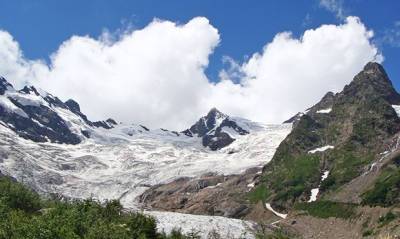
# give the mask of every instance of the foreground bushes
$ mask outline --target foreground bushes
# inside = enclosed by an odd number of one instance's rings
[[[96,201],[92,200],[79,201],[68,203],[53,201],[45,201],[40,199],[38,195],[29,190],[22,185],[4,177],[0,177],[0,239],[40,239],[69,238],[73,239],[77,238],[98,239],[137,239],[146,239],[189,238],[176,231],[168,236],[164,234],[157,233],[156,228],[156,223],[154,218],[138,213],[122,213],[122,205],[117,201],[110,201],[102,205]]]

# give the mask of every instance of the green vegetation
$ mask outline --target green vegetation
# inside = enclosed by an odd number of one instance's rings
[[[175,231],[168,236],[164,234],[156,232],[156,223],[154,218],[138,213],[123,213],[121,204],[117,201],[108,201],[104,206],[93,200],[78,201],[69,203],[54,201],[45,201],[40,199],[38,195],[29,190],[22,185],[4,177],[0,177],[0,239],[52,239],[56,238],[63,239],[77,239],[81,238],[90,239],[138,239],[136,238],[144,239],[149,238],[164,239],[199,238],[195,235],[185,236],[178,231]]]
[[[334,190],[358,176],[360,175],[360,173],[364,166],[373,161],[374,158],[373,153],[366,152],[364,153],[357,153],[357,147],[352,143],[348,143],[342,147],[338,147],[331,151],[328,157],[332,160],[332,169],[328,178],[321,185],[321,190],[325,191],[328,190]]]
[[[378,220],[379,226],[381,227],[388,224],[389,223],[398,217],[398,215],[397,215],[390,211],[391,212],[388,212],[385,216],[381,216]]]
[[[308,155],[301,155],[295,158],[293,157],[286,157],[280,162],[280,166],[275,168],[272,165],[273,169],[266,175],[264,175],[264,181],[273,189],[276,194],[274,196],[274,201],[286,201],[293,200],[299,197],[306,191],[310,190],[311,186],[309,181],[318,181],[320,176],[319,173],[319,164],[320,158],[316,155]]]
[[[332,195],[344,185],[360,175],[367,166],[385,149],[386,140],[391,138],[398,132],[400,120],[390,103],[392,99],[400,97],[381,71],[377,71],[372,78],[370,74],[360,73],[341,93],[325,97],[294,124],[292,131],[279,146],[272,160],[265,168],[263,175],[263,180],[271,194],[268,199],[276,205],[286,209],[295,203],[306,200],[310,189],[318,185],[322,168],[330,171],[328,178],[321,183],[320,193],[323,198],[328,190]],[[400,201],[399,177],[392,177],[386,181],[382,180],[375,189],[364,197],[366,203],[371,203],[377,205],[391,205]],[[326,145],[332,145],[336,148],[323,152],[319,152],[310,156],[307,151]],[[329,114],[318,114],[318,110],[329,107],[333,109]]]
[[[355,212],[356,205],[354,204],[341,203],[337,202],[325,201],[314,201],[316,202],[306,203],[299,203],[294,206],[295,210],[300,210],[305,211],[310,215],[315,217],[324,218],[334,217],[339,218],[343,218],[345,219],[353,217],[356,215],[356,210]]]
[[[370,229],[365,231],[362,233],[363,238],[364,237],[372,236],[374,232],[372,232],[374,231]]]
[[[362,203],[367,205],[376,206],[389,206],[400,203],[400,169],[396,168],[395,169],[391,168],[387,168],[379,177],[376,182],[373,188],[369,190],[362,195],[363,200]]]
[[[265,202],[265,200],[270,194],[266,186],[267,185],[261,184],[254,188],[248,195],[248,197],[251,203],[256,203],[260,201],[262,201],[264,204]]]

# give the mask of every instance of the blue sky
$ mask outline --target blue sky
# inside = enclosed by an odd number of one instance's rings
[[[400,14],[400,2],[396,0],[377,1],[373,0],[282,0],[234,1],[212,0],[193,1],[177,0],[162,1],[148,0],[70,0],[66,1],[38,0],[0,0],[0,73],[19,87],[25,83],[36,85],[66,100],[71,97],[79,102],[83,111],[92,119],[102,119],[112,117],[122,121],[142,123],[151,127],[164,127],[178,130],[188,126],[214,106],[226,113],[268,123],[278,123],[316,103],[329,90],[340,91],[362,67],[367,62],[383,54],[383,64],[396,88],[400,90]],[[114,36],[125,36],[120,39],[102,39],[105,31]],[[374,30],[374,37],[370,37],[369,30]],[[223,61],[228,56],[230,64]],[[281,32],[292,32],[288,35]]]
[[[227,55],[239,61],[258,51],[279,32],[290,31],[299,36],[304,30],[316,27],[322,24],[336,24],[341,21],[335,14],[320,6],[319,0],[289,0],[251,1],[222,1],[208,0],[196,1],[174,0],[169,1],[143,0],[90,0],[86,1],[74,0],[63,1],[41,0],[34,1],[22,0],[0,0],[1,7],[0,22],[0,28],[10,32],[20,44],[23,51],[26,56],[33,59],[40,58],[45,59],[58,48],[61,43],[73,35],[89,35],[93,37],[98,37],[104,29],[115,31],[128,27],[141,28],[145,26],[155,18],[164,19],[184,23],[196,16],[206,16],[219,31],[221,35],[221,42],[210,59],[210,63],[206,72],[211,80],[216,80],[218,72],[223,66],[222,56]],[[360,17],[364,24],[375,32],[375,39],[385,58],[384,65],[396,87],[400,89],[400,68],[397,64],[400,60],[400,41],[396,44],[382,43],[385,33],[394,30],[400,31],[400,26],[395,25],[400,19],[400,2],[396,0],[377,1],[373,0],[350,0],[342,3],[346,14]]]

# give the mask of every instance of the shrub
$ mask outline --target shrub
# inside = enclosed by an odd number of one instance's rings
[[[14,182],[10,179],[5,177],[0,177],[0,201],[8,207],[12,209],[18,209],[22,210],[26,212],[35,212],[41,208],[41,201],[38,195],[29,190],[22,185]]]
[[[96,201],[91,199],[66,203],[58,201],[42,201],[39,196],[22,185],[7,178],[3,177],[0,180],[0,239],[20,239],[24,238],[31,239],[52,239],[56,238],[63,239],[78,239],[82,238],[89,239],[173,239],[199,238],[194,234],[188,235],[184,235],[179,231],[175,231],[170,235],[161,234],[156,232],[156,222],[154,218],[138,213],[122,213],[122,206],[119,201],[115,200],[108,201],[103,205]]]
[[[314,201],[316,202],[304,203],[300,203],[296,204],[294,208],[297,210],[304,210],[310,215],[315,217],[324,218],[334,217],[339,218],[350,218],[354,216],[355,216],[355,209],[356,205],[352,204],[343,203],[327,201]]]
[[[400,202],[400,172],[399,168],[394,170],[388,170],[384,171],[378,179],[373,188],[366,192],[362,196],[363,200],[362,203],[373,206],[390,206]]]

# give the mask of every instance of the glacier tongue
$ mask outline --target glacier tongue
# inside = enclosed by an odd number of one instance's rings
[[[183,233],[198,232],[201,238],[214,238],[210,236],[213,232],[217,232],[222,238],[241,238],[252,239],[256,237],[250,232],[255,230],[255,223],[250,222],[237,219],[228,218],[217,216],[212,216],[194,215],[169,212],[149,211],[144,213],[155,217],[157,221],[157,228],[160,232],[164,231],[168,234],[179,225]]]

